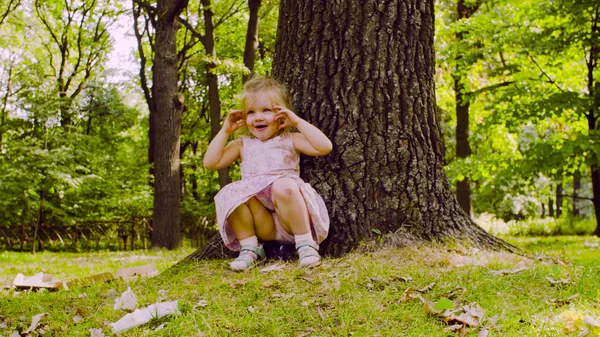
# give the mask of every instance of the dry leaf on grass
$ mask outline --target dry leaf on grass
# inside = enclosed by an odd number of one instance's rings
[[[490,274],[494,276],[500,276],[510,274],[514,274],[530,269],[530,267],[525,265],[522,265],[516,268],[500,270],[490,270]]]
[[[249,312],[254,313],[255,313],[256,310],[255,309],[253,306],[249,306],[247,309]]]
[[[73,315],[73,322],[77,324],[80,323],[82,323],[84,321],[83,317],[79,315],[75,315],[74,317]]]
[[[157,301],[164,301],[167,297],[167,291],[164,289],[159,289],[158,292],[158,297]]]
[[[49,315],[46,313],[40,313],[42,314],[38,314],[32,317],[32,321],[31,324],[28,329],[22,332],[22,334],[26,334],[25,335],[34,331],[37,327],[41,319],[46,315]]]
[[[248,281],[246,280],[238,280],[230,284],[231,287],[235,289],[245,285]]]
[[[565,333],[573,333],[578,332],[578,336],[600,336],[600,323],[597,319],[590,316],[574,310],[568,310],[561,313],[558,317],[559,321],[563,324],[563,329]]]
[[[457,332],[459,330],[464,328],[465,327],[461,324],[456,324],[445,328],[444,331],[447,332]]]
[[[400,299],[401,302],[405,302],[410,300],[413,299],[418,298],[421,296],[419,294],[415,294],[416,292],[416,290],[412,287],[408,287],[403,293]]]
[[[276,280],[267,280],[263,282],[262,285],[265,288],[276,288],[280,286],[280,282]]]
[[[204,299],[200,300],[199,300],[197,304],[192,308],[195,309],[199,307],[206,307],[208,305],[208,301]]]
[[[436,283],[434,282],[433,282],[428,285],[420,289],[418,289],[415,291],[422,293],[428,292],[430,290],[434,287]]]
[[[277,263],[278,264],[274,264],[261,269],[260,268],[260,272],[264,272],[279,271],[285,269],[286,265],[285,264]]]
[[[572,281],[568,278],[558,280],[554,280],[554,279],[550,277],[546,277],[547,280],[553,285],[576,285],[576,283]]]
[[[395,277],[391,280],[396,281],[405,282],[409,282],[413,280],[412,277],[408,276],[398,276],[400,277]]]
[[[580,296],[579,294],[575,294],[565,299],[558,299],[550,298],[546,299],[545,303],[549,305],[553,305],[560,306],[566,305],[571,303]]]
[[[466,288],[462,287],[456,287],[448,292],[445,297],[450,298],[448,299],[453,299],[460,296],[464,295],[466,292]]]
[[[451,315],[446,318],[446,322],[451,323],[455,323],[457,322],[469,326],[474,327],[479,326],[484,315],[483,309],[476,304],[471,305],[467,305],[463,306],[464,312],[457,316]]]
[[[599,248],[600,246],[598,243],[586,242],[582,245],[585,247],[590,248]]]

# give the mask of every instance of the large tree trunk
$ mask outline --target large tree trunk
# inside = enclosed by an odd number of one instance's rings
[[[325,157],[303,157],[301,175],[324,197],[332,224],[329,237],[321,246],[324,254],[338,256],[354,248],[363,240],[383,232],[393,242],[405,236],[432,241],[447,238],[457,239],[481,247],[512,250],[516,248],[490,235],[476,225],[460,207],[443,170],[443,142],[435,106],[433,33],[434,29],[434,0],[385,0],[361,2],[349,0],[331,1],[281,0],[273,76],[288,85],[291,90],[295,112],[324,131],[334,142],[334,151]],[[223,251],[216,238],[192,255],[192,259],[218,257]]]
[[[491,248],[513,248],[488,234],[474,223],[459,206],[442,167],[444,149],[435,102],[433,37],[434,31],[434,0],[385,0],[362,2],[348,0],[324,2],[281,0],[276,51],[273,66],[273,76],[281,80],[290,87],[295,108],[298,114],[323,130],[334,142],[334,150],[329,156],[318,158],[303,157],[301,175],[322,194],[329,208],[332,225],[329,238],[322,245],[325,253],[339,255],[352,249],[362,240],[380,231],[390,233],[401,231],[428,240],[452,238]]]
[[[178,91],[178,77],[176,38],[178,28],[177,17],[188,2],[184,0],[159,0],[157,5],[158,15],[157,19],[152,94],[156,107],[156,115],[154,120],[155,134],[154,154],[155,168],[154,222],[151,239],[153,247],[164,247],[170,249],[178,247],[181,239],[180,208],[180,166],[179,159],[181,122],[183,107],[183,96]]]

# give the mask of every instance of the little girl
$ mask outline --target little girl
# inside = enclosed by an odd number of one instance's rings
[[[249,269],[266,257],[260,241],[270,241],[274,240],[296,244],[300,266],[313,266],[319,264],[318,244],[326,238],[329,227],[328,214],[323,200],[310,185],[299,177],[299,153],[314,156],[327,155],[332,149],[332,144],[325,134],[290,110],[288,90],[276,80],[265,78],[255,78],[245,83],[241,96],[241,109],[229,112],[220,131],[209,144],[204,159],[204,166],[208,169],[217,170],[228,166],[240,158],[242,180],[226,185],[215,197],[218,226],[225,245],[235,251],[240,250],[239,257],[229,264],[232,269],[238,271]],[[249,134],[227,143],[229,137],[240,127],[247,127]],[[300,132],[288,132],[291,127],[295,128]]]

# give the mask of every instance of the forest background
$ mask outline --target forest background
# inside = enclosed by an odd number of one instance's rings
[[[600,53],[599,6],[591,1],[461,1],[436,1],[436,83],[437,103],[446,147],[445,168],[463,209],[472,214],[479,225],[496,234],[598,234],[594,212],[593,173],[598,167],[599,140],[596,127],[600,82],[596,64]],[[97,0],[75,1],[3,0],[0,9],[0,223],[4,242],[10,244],[26,232],[32,244],[45,228],[68,228],[87,221],[121,220],[153,215],[153,185],[150,134],[152,66],[154,48],[153,7],[143,2]],[[181,216],[210,227],[215,214],[212,199],[227,177],[204,169],[200,163],[210,138],[215,107],[221,116],[238,105],[236,95],[249,74],[269,75],[274,54],[279,1],[222,0],[190,2],[180,15],[182,27],[178,32],[179,89],[185,105],[181,123]],[[109,62],[116,43],[114,33],[121,26],[133,42],[126,69],[114,69]],[[258,4],[258,39],[252,67],[244,59],[248,24],[251,18],[248,3]],[[240,177],[236,167],[226,174],[235,180]],[[217,99],[212,95],[218,83]],[[61,240],[53,238],[60,250]]]

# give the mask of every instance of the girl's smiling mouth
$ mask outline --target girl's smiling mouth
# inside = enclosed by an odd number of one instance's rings
[[[263,130],[268,126],[265,124],[261,124],[259,125],[255,125],[255,127],[254,128],[259,131]]]

